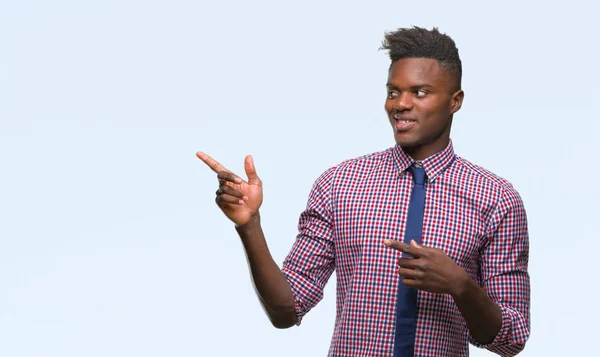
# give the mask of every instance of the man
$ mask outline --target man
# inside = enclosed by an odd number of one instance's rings
[[[520,196],[510,183],[454,154],[450,133],[453,116],[461,107],[464,96],[461,86],[462,66],[454,40],[438,31],[415,27],[387,33],[383,45],[391,57],[385,109],[394,132],[396,145],[387,150],[346,161],[328,170],[317,179],[311,191],[306,210],[300,215],[298,236],[281,270],[272,259],[260,223],[259,209],[262,202],[262,185],[250,156],[245,159],[246,182],[205,154],[199,152],[197,156],[215,171],[220,182],[216,202],[226,216],[234,222],[245,249],[258,296],[273,325],[281,329],[299,325],[303,316],[321,300],[324,287],[335,268],[337,276],[337,314],[329,356],[467,356],[469,342],[504,356],[514,356],[523,349],[529,335],[529,313],[528,236],[526,215]]]

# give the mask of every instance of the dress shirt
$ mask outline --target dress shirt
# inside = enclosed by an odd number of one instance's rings
[[[396,297],[399,280],[397,261],[401,253],[382,244],[384,239],[403,240],[407,213],[413,181],[407,169],[416,162],[397,145],[384,151],[345,161],[323,173],[315,182],[310,192],[307,206],[300,216],[298,227],[299,233],[290,252],[284,261],[282,270],[292,288],[299,326],[304,315],[322,299],[325,286],[332,273],[336,270],[336,318],[328,357],[389,357],[393,355]],[[418,311],[415,344],[415,356],[469,356],[469,342],[504,356],[513,356],[522,350],[530,332],[530,284],[528,270],[529,243],[526,213],[519,194],[508,181],[456,155],[451,142],[445,149],[420,162],[427,176],[422,242],[424,246],[441,249],[475,280],[502,309],[502,327],[491,344],[481,345],[471,337],[464,319],[450,295],[419,291],[417,299]]]

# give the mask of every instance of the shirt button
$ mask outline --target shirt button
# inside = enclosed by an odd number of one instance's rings
[[[416,168],[422,168],[422,164],[419,162],[415,162],[414,165]]]

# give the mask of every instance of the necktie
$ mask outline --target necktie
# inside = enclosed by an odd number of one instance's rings
[[[401,276],[397,293],[396,314],[396,328],[394,344],[394,357],[414,357],[414,349],[417,309],[417,289],[406,287],[402,282]],[[414,186],[412,192],[408,211],[404,242],[409,244],[412,239],[421,244],[425,198],[425,189],[424,184],[426,176],[423,168],[416,164],[409,168],[414,180]],[[410,257],[404,253],[402,257]]]

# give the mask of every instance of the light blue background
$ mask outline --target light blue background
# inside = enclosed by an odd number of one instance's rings
[[[455,119],[452,137],[458,154],[510,180],[521,194],[528,211],[531,236],[532,336],[522,356],[593,355],[600,316],[597,310],[598,211],[599,91],[597,8],[588,1],[551,2],[504,1],[498,4],[468,2],[234,1],[0,1],[0,356],[325,356],[333,328],[335,285],[332,277],[323,301],[305,318],[302,327],[279,331],[271,327],[253,292],[242,247],[231,224],[213,203],[217,183],[213,173],[195,157],[195,151],[204,150],[241,175],[244,155],[252,153],[265,188],[263,224],[274,258],[281,264],[295,237],[297,220],[314,179],[327,168],[343,160],[392,146],[394,140],[383,110],[388,60],[386,52],[377,51],[385,31],[412,25],[437,26],[456,40],[463,60],[465,103]],[[490,356],[488,352],[473,349],[473,356]]]

